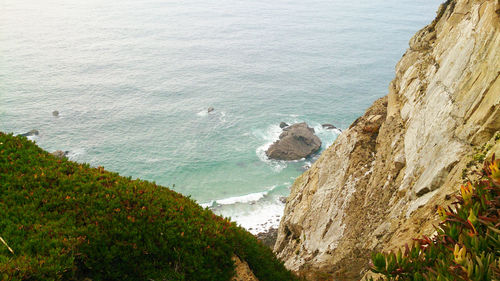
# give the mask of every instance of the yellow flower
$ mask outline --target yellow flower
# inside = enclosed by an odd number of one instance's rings
[[[463,200],[464,198],[465,203],[468,203],[471,198],[472,198],[474,187],[469,183],[468,182],[467,186],[462,185],[461,188],[461,192]]]
[[[491,177],[494,181],[499,182],[500,182],[500,169],[499,167],[500,159],[498,159],[489,164],[489,166],[491,173]]]
[[[490,163],[489,167],[492,173],[498,173],[499,171],[498,162],[500,161],[492,161],[494,162]]]
[[[437,212],[439,215],[441,219],[442,220],[444,221],[447,217],[446,211],[445,210],[442,206],[438,206]]]
[[[477,221],[477,218],[473,210],[474,209],[470,209],[470,213],[469,214],[468,219],[470,222],[470,223],[474,225]]]
[[[466,249],[465,246],[461,248],[460,248],[458,244],[455,244],[454,253],[454,259],[457,264],[463,264],[465,260],[466,253]]]

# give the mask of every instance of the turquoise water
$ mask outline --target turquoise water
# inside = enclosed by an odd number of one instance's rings
[[[289,186],[312,159],[289,163],[270,161],[265,158],[264,150],[281,133],[278,124],[283,121],[291,123],[305,121],[315,127],[323,142],[323,149],[332,143],[339,132],[323,130],[319,124],[330,123],[344,129],[376,99],[386,94],[388,85],[394,74],[394,66],[406,49],[408,40],[419,29],[431,21],[440,2],[435,0],[307,1],[287,0],[268,1],[254,0],[181,1],[139,0],[46,0],[2,0],[0,7],[0,130],[19,134],[36,128],[41,132],[34,140],[46,150],[68,150],[70,159],[109,169],[131,177],[147,179],[172,188],[225,215],[230,216],[254,232],[275,224],[284,207],[278,197],[287,195]],[[206,112],[210,105],[216,109],[211,115]],[[58,119],[52,116],[53,109],[60,112]]]

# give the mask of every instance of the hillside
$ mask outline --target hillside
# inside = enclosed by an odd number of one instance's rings
[[[260,280],[295,280],[294,276],[276,259],[270,249],[257,241],[255,237],[227,219],[214,215],[210,210],[202,208],[192,200],[161,186],[145,181],[122,177],[101,167],[96,168],[54,157],[24,137],[15,137],[0,132],[0,236],[5,243],[0,243],[0,271],[2,280],[211,280],[246,280],[234,275],[238,273],[253,274]],[[238,269],[235,274],[235,261]]]
[[[367,269],[371,251],[396,249],[414,238],[432,234],[434,229],[436,206],[450,204],[459,184],[470,176],[466,169],[477,154],[481,159],[486,142],[492,144],[494,136],[500,129],[500,2],[493,0],[449,0],[441,6],[434,21],[416,34],[410,41],[410,47],[396,66],[396,76],[390,85],[388,95],[378,100],[327,149],[313,166],[294,182],[286,206],[274,250],[288,268],[311,279],[359,280]],[[497,145],[490,149],[500,151]]]

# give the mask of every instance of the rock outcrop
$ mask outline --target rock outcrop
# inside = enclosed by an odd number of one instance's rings
[[[28,132],[26,133],[20,134],[18,135],[28,137],[31,136],[35,136],[39,135],[39,131],[35,129],[31,130]]]
[[[69,151],[67,151],[57,150],[53,152],[50,154],[59,159],[65,159],[69,153]]]
[[[321,140],[313,133],[315,133],[314,129],[309,127],[304,121],[303,123],[299,123],[283,128],[283,133],[279,136],[279,140],[272,144],[266,152],[266,154],[270,159],[281,160],[298,160],[309,156],[318,151],[321,146]]]
[[[235,276],[230,280],[233,281],[259,281],[255,276],[249,266],[246,262],[241,260],[238,256],[234,255],[232,259],[235,265]]]
[[[410,42],[410,47],[396,67],[396,77],[390,84],[388,96],[378,100],[335,141],[310,168],[296,180],[292,187],[280,226],[274,250],[288,268],[303,275],[310,280],[326,280],[325,276],[334,280],[359,280],[367,268],[371,251],[392,249],[402,246],[416,236],[432,234],[436,205],[448,204],[461,180],[462,173],[475,149],[493,138],[500,128],[500,4],[497,0],[449,0],[441,6],[434,21],[415,35]]]
[[[330,124],[322,124],[322,127],[328,130],[338,129],[334,126],[335,125]]]

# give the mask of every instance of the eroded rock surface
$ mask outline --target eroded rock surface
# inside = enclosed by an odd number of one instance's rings
[[[461,180],[461,174],[475,148],[490,140],[500,129],[500,4],[497,0],[479,1],[453,0],[442,5],[434,21],[415,35],[410,42],[410,47],[396,67],[396,77],[390,84],[388,96],[378,100],[335,141],[307,171],[296,180],[291,189],[279,230],[274,250],[288,268],[312,280],[318,280],[319,276],[329,276],[336,280],[359,280],[367,268],[371,251],[395,249],[411,241],[412,237],[432,234],[436,205],[448,204]]]

